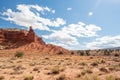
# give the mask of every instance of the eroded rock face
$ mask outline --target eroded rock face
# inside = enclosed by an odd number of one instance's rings
[[[41,45],[45,45],[45,42],[41,39],[43,38],[40,38],[37,36],[31,26],[29,30],[30,31],[16,29],[0,29],[0,43],[6,42],[10,42],[15,43],[21,41],[23,41],[27,43],[35,42],[39,42]]]
[[[51,54],[60,54],[58,53],[63,54],[69,54],[69,50],[62,48],[62,47],[51,44],[47,44],[41,39],[43,38],[38,37],[35,33],[31,26],[30,27],[29,31],[25,30],[13,29],[0,29],[0,50],[13,49],[19,50],[22,51],[28,51],[33,52],[31,51],[35,52],[33,51],[37,52]]]
[[[39,45],[45,45],[45,42],[42,40],[43,39],[37,36],[31,26],[29,30],[30,31],[17,29],[16,28],[12,29],[11,28],[5,29],[0,29],[0,44],[2,47],[0,49],[12,49],[17,48],[21,46],[25,46],[24,45],[32,43],[32,42],[39,43]]]
[[[61,55],[58,53],[65,54],[70,54],[70,51],[59,46],[51,44],[41,45],[40,45],[37,43],[33,43],[35,42],[28,44],[19,48],[18,50],[22,51],[33,52],[39,52],[43,54],[56,54]]]
[[[65,54],[69,54],[70,53],[69,50],[63,48],[59,46],[51,44],[47,44],[43,49],[42,52],[50,54],[56,54],[60,55]]]

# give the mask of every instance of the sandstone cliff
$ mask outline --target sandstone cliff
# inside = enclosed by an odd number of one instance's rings
[[[51,54],[69,54],[69,50],[62,48],[62,47],[51,44],[47,44],[42,40],[43,39],[37,36],[31,26],[29,30],[30,31],[25,30],[13,29],[0,29],[0,50],[10,50],[12,49],[22,51],[26,51],[30,52],[28,51],[32,52],[30,51],[37,52]]]

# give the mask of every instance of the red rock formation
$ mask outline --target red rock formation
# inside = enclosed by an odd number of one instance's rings
[[[29,42],[36,42],[37,41],[37,37],[33,30],[31,26],[30,25],[29,33],[28,31],[27,38]]]
[[[15,42],[19,41],[24,40],[26,35],[24,34],[25,33],[20,30],[16,29],[0,29],[0,33],[1,31],[0,35],[3,37],[0,37],[1,41],[1,43],[4,42]]]
[[[31,25],[28,33],[27,36],[27,41],[30,42],[36,42],[42,45],[45,45],[45,42],[42,40],[43,39],[37,36],[32,28],[32,27]]]
[[[52,54],[59,54],[61,52],[64,54],[68,54],[69,52],[69,50],[62,48],[62,47],[50,44],[45,44],[45,42],[41,39],[43,38],[38,37],[35,33],[31,26],[30,27],[29,31],[16,29],[17,28],[13,29],[0,29],[0,49],[15,49],[25,51],[31,51],[29,52],[34,51],[43,53]]]
[[[0,43],[2,43],[3,42],[5,38],[4,37],[3,31],[4,30],[0,29]]]
[[[30,52],[39,52],[45,54],[59,54],[61,52],[63,54],[70,54],[70,51],[59,46],[51,44],[41,45],[40,45],[37,43],[33,43],[35,42],[28,44],[19,48],[18,50]]]
[[[0,29],[0,40],[1,44],[3,42],[14,42],[25,41],[27,43],[35,42],[39,42],[41,45],[45,45],[45,43],[42,39],[37,36],[31,26],[29,31],[16,29]]]

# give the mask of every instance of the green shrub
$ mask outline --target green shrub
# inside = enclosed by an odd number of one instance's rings
[[[24,53],[22,52],[16,52],[15,57],[19,58],[22,57],[23,57]]]
[[[81,50],[77,51],[77,54],[81,56],[84,56],[84,51],[79,51]]]
[[[90,50],[86,50],[86,55],[89,56],[90,54]]]
[[[110,54],[110,50],[106,50],[108,49],[104,50],[104,55],[109,56]]]

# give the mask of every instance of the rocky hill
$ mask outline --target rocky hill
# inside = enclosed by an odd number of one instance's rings
[[[37,52],[51,54],[69,54],[69,50],[62,48],[62,47],[51,44],[47,44],[41,39],[43,38],[38,37],[32,28],[31,26],[29,30],[30,31],[17,29],[16,28],[14,29],[0,29],[0,50],[8,50],[23,51],[29,51],[27,52],[31,51],[30,52],[32,51],[35,52],[33,51]]]

